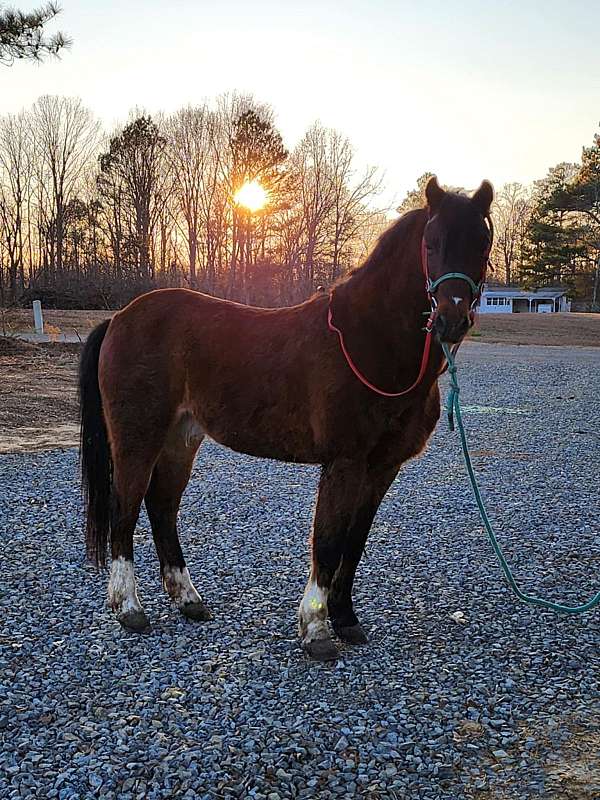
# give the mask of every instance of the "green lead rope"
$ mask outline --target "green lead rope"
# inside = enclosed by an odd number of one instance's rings
[[[499,562],[511,588],[516,596],[522,601],[559,612],[570,614],[578,614],[589,610],[600,604],[600,591],[585,604],[574,606],[569,606],[528,595],[520,590],[515,580],[499,544],[487,514],[474,472],[470,456],[462,418],[459,397],[460,389],[457,378],[457,368],[452,354],[449,347],[443,342],[442,347],[448,363],[448,370],[450,377],[450,388],[447,399],[446,409],[450,430],[455,431],[454,420],[456,418],[465,463],[482,520],[488,536]]]

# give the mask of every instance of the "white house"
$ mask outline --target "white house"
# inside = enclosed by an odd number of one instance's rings
[[[478,308],[479,313],[541,313],[564,312],[570,311],[571,303],[567,296],[566,291],[561,289],[540,289],[527,291],[516,288],[494,286],[483,290]]]

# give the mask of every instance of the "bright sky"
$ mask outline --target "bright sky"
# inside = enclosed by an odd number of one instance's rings
[[[474,187],[486,176],[498,186],[511,179],[529,183],[559,161],[578,161],[582,146],[590,144],[600,121],[599,1],[587,0],[501,0],[497,2],[432,0],[253,0],[172,0],[168,3],[151,0],[63,0],[59,27],[75,40],[61,61],[0,67],[0,112],[17,111],[45,93],[80,96],[109,129],[126,118],[133,106],[167,112],[237,88],[273,105],[286,145],[291,148],[314,119],[342,131],[354,143],[361,163],[379,165],[385,172],[385,202],[400,199],[426,169],[437,173],[442,183]],[[22,10],[39,4],[27,0],[13,0]]]

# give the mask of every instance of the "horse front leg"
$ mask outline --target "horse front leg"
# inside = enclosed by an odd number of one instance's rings
[[[345,537],[353,521],[356,507],[356,498],[361,495],[367,465],[362,461],[347,459],[338,459],[323,468],[319,485],[311,542],[311,571],[299,609],[299,631],[305,651],[315,659],[324,661],[335,660],[340,653],[331,638],[327,623],[329,590],[343,554]]]
[[[351,644],[363,644],[368,641],[367,636],[354,611],[352,596],[352,592],[356,571],[364,550],[371,526],[381,502],[399,470],[399,465],[388,467],[377,465],[368,469],[363,484],[361,496],[356,499],[357,509],[344,541],[344,546],[341,561],[333,579],[328,600],[328,609],[331,623],[336,634],[344,641]]]

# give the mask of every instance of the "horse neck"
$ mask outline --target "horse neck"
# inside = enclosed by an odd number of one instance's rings
[[[364,349],[380,351],[383,355],[382,360],[408,366],[416,359],[420,359],[422,350],[418,347],[423,341],[423,329],[427,319],[423,312],[429,310],[421,259],[421,241],[427,217],[426,211],[422,210],[401,221],[399,230],[393,232],[399,237],[387,248],[380,243],[366,263],[343,284],[334,291],[333,306],[335,319],[342,322],[345,334],[362,343]]]

